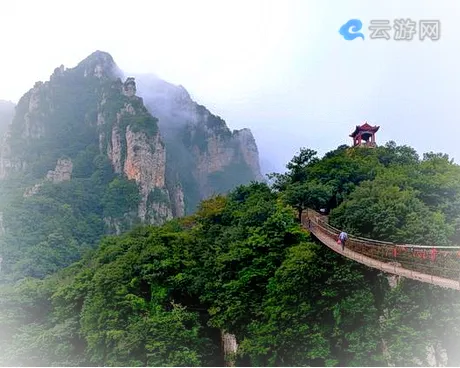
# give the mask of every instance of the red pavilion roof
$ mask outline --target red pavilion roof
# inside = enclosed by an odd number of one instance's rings
[[[354,137],[357,135],[362,132],[370,132],[374,133],[378,131],[380,127],[381,126],[372,126],[365,122],[362,126],[357,125],[353,133],[349,135],[351,136],[349,137]]]

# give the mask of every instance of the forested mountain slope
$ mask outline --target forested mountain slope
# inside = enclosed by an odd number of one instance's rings
[[[189,99],[189,106],[195,106],[201,118],[187,125],[187,129],[172,137],[167,133],[166,145],[157,117],[151,114],[138,95],[134,78],[130,77],[122,81],[122,73],[108,53],[96,51],[73,68],[67,69],[63,66],[55,69],[49,81],[36,83],[18,102],[12,122],[4,136],[0,148],[0,255],[3,260],[0,279],[17,279],[24,276],[43,277],[77,260],[106,234],[120,234],[138,223],[161,224],[175,217],[194,212],[200,200],[214,193],[224,193],[236,186],[260,177],[257,148],[250,131],[230,132],[224,121]],[[176,117],[163,114],[161,118],[166,120],[161,126],[175,123]],[[161,92],[161,87],[150,85],[145,91],[152,94]],[[172,96],[165,96],[161,103],[167,103]],[[158,103],[154,101],[149,104],[151,110]],[[207,134],[200,134],[204,126]],[[253,145],[245,145],[247,139]]]
[[[421,160],[412,148],[391,143],[377,149],[340,147],[319,159],[314,151],[305,149],[288,164],[286,173],[273,175],[274,187],[259,183],[239,187],[226,196],[217,196],[203,202],[195,215],[169,221],[161,226],[139,227],[125,234],[106,238],[79,262],[42,280],[28,279],[0,290],[0,363],[18,365],[195,366],[214,366],[224,364],[219,334],[224,330],[234,334],[239,344],[235,364],[242,366],[457,366],[460,362],[458,343],[460,336],[460,293],[404,279],[392,287],[385,275],[342,257],[316,242],[299,224],[297,212],[306,207],[331,207],[331,221],[348,232],[380,239],[407,242],[450,244],[459,243],[460,168],[442,154],[426,154]]]

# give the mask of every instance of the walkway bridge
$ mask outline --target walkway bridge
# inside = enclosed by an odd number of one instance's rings
[[[323,216],[312,210],[306,210],[302,216],[302,225],[312,233],[317,239],[337,253],[355,261],[384,272],[451,289],[460,290],[460,247],[444,247],[407,244],[397,244],[358,237],[349,235],[343,252],[337,241],[340,231],[328,224],[327,216]]]

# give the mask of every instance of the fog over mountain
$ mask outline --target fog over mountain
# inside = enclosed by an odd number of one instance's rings
[[[331,1],[295,0],[98,1],[12,0],[0,2],[0,32],[3,36],[0,67],[0,366],[163,367],[251,367],[460,366],[460,167],[452,158],[460,161],[460,105],[459,2],[420,0],[373,2],[366,0]],[[374,20],[389,22],[389,34],[377,40],[371,28]]]
[[[0,134],[4,133],[7,127],[11,122],[14,114],[14,109],[15,105],[13,102],[9,101],[0,100]]]
[[[362,0],[351,0],[344,3],[294,0],[286,1],[219,2],[203,1],[188,2],[175,0],[168,2],[132,1],[129,12],[124,4],[102,0],[97,2],[82,1],[68,13],[60,10],[55,1],[18,1],[0,3],[0,31],[5,35],[4,48],[15,52],[0,60],[0,99],[17,101],[24,91],[37,80],[46,80],[57,60],[70,67],[97,49],[110,52],[122,70],[131,75],[155,74],[174,85],[183,85],[193,99],[223,118],[232,129],[248,127],[252,130],[259,147],[263,170],[283,170],[285,163],[303,145],[325,153],[332,147],[351,143],[350,134],[354,126],[366,120],[381,127],[377,137],[378,144],[392,140],[415,147],[419,152],[444,151],[459,160],[460,154],[456,138],[460,133],[456,118],[460,113],[458,105],[460,76],[455,70],[460,61],[457,45],[460,40],[457,23],[460,5],[455,2],[411,1],[402,2],[394,0],[379,3]],[[420,40],[418,32],[408,41],[370,39],[368,27],[372,19],[386,19],[393,25],[394,19],[439,20],[442,34],[438,41]],[[339,34],[339,28],[352,18],[361,19],[366,38],[347,41]],[[123,19],[123,25],[113,19]],[[441,124],[446,128],[436,129]]]

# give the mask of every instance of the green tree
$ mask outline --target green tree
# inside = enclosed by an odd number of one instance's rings
[[[332,188],[325,185],[313,182],[305,182],[303,183],[296,183],[289,186],[287,188],[282,195],[286,203],[292,206],[297,210],[298,216],[298,220],[301,221],[302,212],[309,207],[318,210],[327,204],[332,196]]]
[[[307,180],[308,176],[308,168],[318,162],[317,153],[316,151],[306,148],[301,148],[299,154],[293,157],[293,158],[285,167],[289,170],[284,174],[274,173],[268,174],[268,178],[273,181],[272,185],[274,189],[279,190],[285,190],[289,184],[293,184]]]

